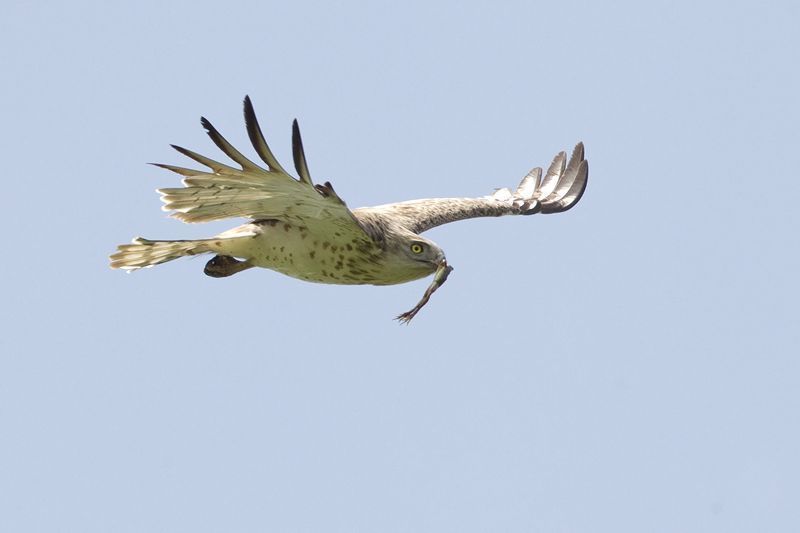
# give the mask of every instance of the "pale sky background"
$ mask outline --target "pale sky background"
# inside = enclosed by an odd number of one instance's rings
[[[0,519],[2,532],[800,532],[800,328],[798,323],[800,195],[800,5],[796,2],[128,2],[9,2],[4,3],[0,34],[5,259],[0,344]],[[418,300],[430,280],[386,288],[312,285],[259,269],[221,280],[203,276],[204,259],[187,259],[130,275],[108,269],[107,255],[132,237],[183,238],[207,236],[239,223],[187,226],[166,216],[153,189],[178,184],[178,177],[145,162],[188,163],[167,145],[172,142],[218,157],[197,120],[204,114],[236,145],[250,153],[241,113],[242,96],[250,93],[277,158],[290,166],[290,120],[299,118],[313,178],[331,181],[351,207],[433,196],[479,196],[516,183],[532,166],[548,164],[555,153],[584,140],[591,170],[588,190],[578,207],[562,215],[470,220],[426,233],[443,247],[456,271],[408,328],[391,320]]]

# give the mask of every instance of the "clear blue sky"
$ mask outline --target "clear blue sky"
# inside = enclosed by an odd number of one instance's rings
[[[82,532],[703,532],[800,531],[800,416],[799,237],[800,9],[795,2],[519,2],[409,2],[135,2],[124,6],[98,2],[12,2],[4,7],[0,31],[5,260],[2,267],[0,358],[0,531]],[[391,319],[417,302],[429,280],[392,287],[342,287],[307,284],[261,269],[220,280],[203,276],[204,259],[183,260],[131,275],[108,269],[107,254],[131,237],[186,238],[210,235],[238,223],[188,226],[164,216],[154,188],[178,184],[177,177],[145,162],[186,163],[168,142],[217,155],[197,120],[204,114],[235,144],[247,148],[240,103],[250,93],[277,157],[290,165],[290,120],[299,118],[313,177],[331,182],[352,207],[431,196],[478,196],[515,183],[529,170],[582,139],[591,165],[590,185],[580,205],[563,215],[470,220],[426,233],[443,247],[456,271],[408,328]]]

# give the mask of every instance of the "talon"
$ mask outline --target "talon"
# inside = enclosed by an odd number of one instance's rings
[[[204,269],[204,273],[208,276],[218,278],[227,277],[249,268],[249,266],[246,261],[240,261],[231,256],[223,255],[218,255],[208,261]]]

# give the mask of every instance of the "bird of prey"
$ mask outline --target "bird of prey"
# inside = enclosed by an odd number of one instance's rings
[[[502,187],[490,195],[476,198],[430,198],[350,210],[328,182],[316,185],[311,180],[297,121],[293,122],[292,141],[294,165],[299,178],[292,177],[278,162],[266,142],[249,96],[244,98],[244,116],[247,132],[254,149],[267,168],[256,164],[231,145],[206,118],[200,122],[216,146],[241,168],[236,168],[175,145],[174,149],[208,169],[197,170],[166,164],[155,164],[183,176],[183,187],[159,189],[164,210],[183,222],[196,223],[229,218],[246,218],[248,222],[211,238],[194,240],[151,240],[138,237],[129,244],[120,245],[110,257],[111,267],[131,271],[198,254],[216,254],[206,264],[204,273],[213,277],[226,277],[253,267],[267,268],[302,280],[321,283],[389,285],[407,282],[435,274],[433,281],[416,307],[396,318],[407,324],[452,271],[440,246],[419,235],[432,227],[467,218],[558,213],[568,210],[580,200],[587,184],[588,168],[582,143],[576,145],[568,162],[564,151],[556,155],[544,176],[541,168],[531,169],[514,191]]]

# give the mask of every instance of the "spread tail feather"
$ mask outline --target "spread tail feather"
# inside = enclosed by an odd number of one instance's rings
[[[129,244],[119,245],[116,252],[110,256],[110,267],[132,271],[142,268],[146,268],[182,257],[211,252],[206,240],[183,240],[155,241],[137,237]]]

